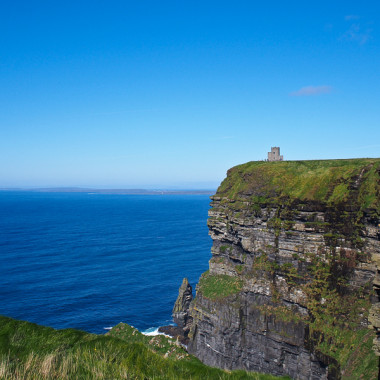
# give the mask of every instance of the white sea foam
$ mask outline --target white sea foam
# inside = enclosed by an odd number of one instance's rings
[[[170,338],[170,336],[166,334],[159,332],[159,328],[151,327],[144,331],[141,331],[142,334],[148,336],[152,336],[163,335]]]

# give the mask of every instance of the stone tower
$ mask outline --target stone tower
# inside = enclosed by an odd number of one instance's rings
[[[268,161],[283,161],[283,157],[284,156],[280,155],[280,147],[271,147],[271,152],[268,152]]]

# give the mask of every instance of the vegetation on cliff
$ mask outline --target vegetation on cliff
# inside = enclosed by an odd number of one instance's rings
[[[240,292],[242,288],[243,282],[240,278],[235,277],[226,275],[213,275],[206,271],[201,277],[197,286],[197,292],[201,292],[203,296],[212,300],[222,299],[236,293]]]
[[[322,257],[311,255],[311,263],[308,267],[308,274],[301,288],[307,296],[307,305],[309,316],[307,321],[308,335],[308,344],[318,355],[328,357],[331,366],[336,366],[344,375],[344,379],[355,379],[360,377],[364,379],[376,379],[378,374],[378,360],[372,349],[372,342],[375,336],[374,330],[370,330],[365,326],[370,308],[372,292],[370,283],[365,287],[354,289],[349,285],[350,273],[359,263],[355,257],[347,256],[345,252],[338,254],[333,251],[324,253]]]
[[[228,172],[227,176],[218,189],[216,196],[232,199],[249,199],[259,204],[276,203],[281,199],[322,202],[326,204],[332,203],[336,204],[348,201],[358,179],[361,179],[356,200],[361,209],[373,209],[380,213],[380,197],[378,183],[378,175],[380,168],[380,159],[367,159],[329,160],[297,161],[265,162],[255,161],[233,167]]]
[[[227,372],[214,368],[208,367],[176,345],[174,341],[163,336],[149,337],[143,335],[135,329],[125,324],[119,324],[106,335],[96,335],[72,329],[58,330],[0,316],[0,379],[12,380],[47,379],[179,379],[242,379],[273,380],[277,377],[239,371]]]
[[[194,314],[195,324],[203,330],[197,333],[210,336],[222,330],[228,336],[231,322],[226,311],[225,326],[217,321],[210,322],[212,315],[207,314],[211,301],[218,301],[213,306],[228,304],[234,294],[235,303],[243,311],[234,315],[233,324],[246,341],[251,340],[259,343],[262,352],[269,343],[263,335],[275,336],[277,355],[268,354],[265,362],[270,362],[270,358],[286,362],[286,347],[283,352],[282,345],[289,342],[296,347],[305,347],[321,363],[321,374],[327,366],[329,379],[376,379],[378,375],[378,359],[372,350],[374,330],[368,329],[368,315],[372,304],[376,299],[372,284],[377,269],[372,259],[379,253],[379,236],[380,236],[380,159],[320,160],[320,161],[250,162],[230,169],[214,197],[209,214],[208,225],[214,242],[210,261],[210,272],[202,275],[197,289],[203,297],[195,298]],[[292,373],[292,376],[298,377],[296,365],[290,370],[284,365],[284,372],[276,372],[280,370],[275,366],[266,366],[260,362],[253,367],[259,370],[264,369],[272,373]],[[203,350],[209,363],[214,359],[198,337],[196,349]],[[249,360],[251,346],[242,348],[237,355]],[[231,353],[224,353],[222,343],[212,348],[223,352],[226,358],[230,354],[232,365],[236,359]],[[208,324],[202,325],[203,314],[207,314]],[[216,286],[225,282],[224,286]]]

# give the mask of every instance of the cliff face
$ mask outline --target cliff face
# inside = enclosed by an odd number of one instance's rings
[[[374,330],[368,328],[368,312],[373,303],[372,319],[376,321],[377,294],[372,289],[377,270],[374,258],[380,257],[379,231],[380,199],[380,159],[304,161],[296,162],[253,162],[231,168],[212,200],[208,224],[213,243],[209,271],[203,274],[197,286],[196,298],[190,303],[189,316],[192,320],[188,349],[206,364],[228,369],[240,368],[279,375],[289,375],[296,379],[316,379],[353,378],[365,371],[367,378],[377,378],[377,359],[372,350],[372,341],[375,335]]]

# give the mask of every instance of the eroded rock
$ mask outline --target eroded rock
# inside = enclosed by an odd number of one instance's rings
[[[209,272],[197,287],[196,298],[184,309],[181,290],[174,310],[179,326],[189,326],[188,319],[193,319],[189,334],[188,350],[208,365],[229,369],[240,369],[290,376],[295,379],[339,379],[344,372],[354,373],[355,368],[342,368],[342,363],[335,359],[336,350],[348,349],[357,354],[361,347],[349,347],[359,333],[370,333],[368,319],[380,333],[378,295],[372,295],[372,282],[376,288],[380,275],[375,263],[380,254],[378,218],[380,211],[376,199],[380,193],[379,161],[364,160],[348,170],[341,162],[329,162],[314,170],[315,163],[265,163],[249,163],[229,170],[227,177],[212,200],[208,223],[209,231],[213,244]],[[224,283],[232,283],[235,277],[242,283],[241,290],[221,293],[227,296],[218,296],[218,287]],[[306,190],[300,189],[309,178],[314,194],[305,196]],[[374,305],[368,317],[371,301]],[[326,178],[326,167],[331,169]],[[370,208],[368,199],[373,200]]]

